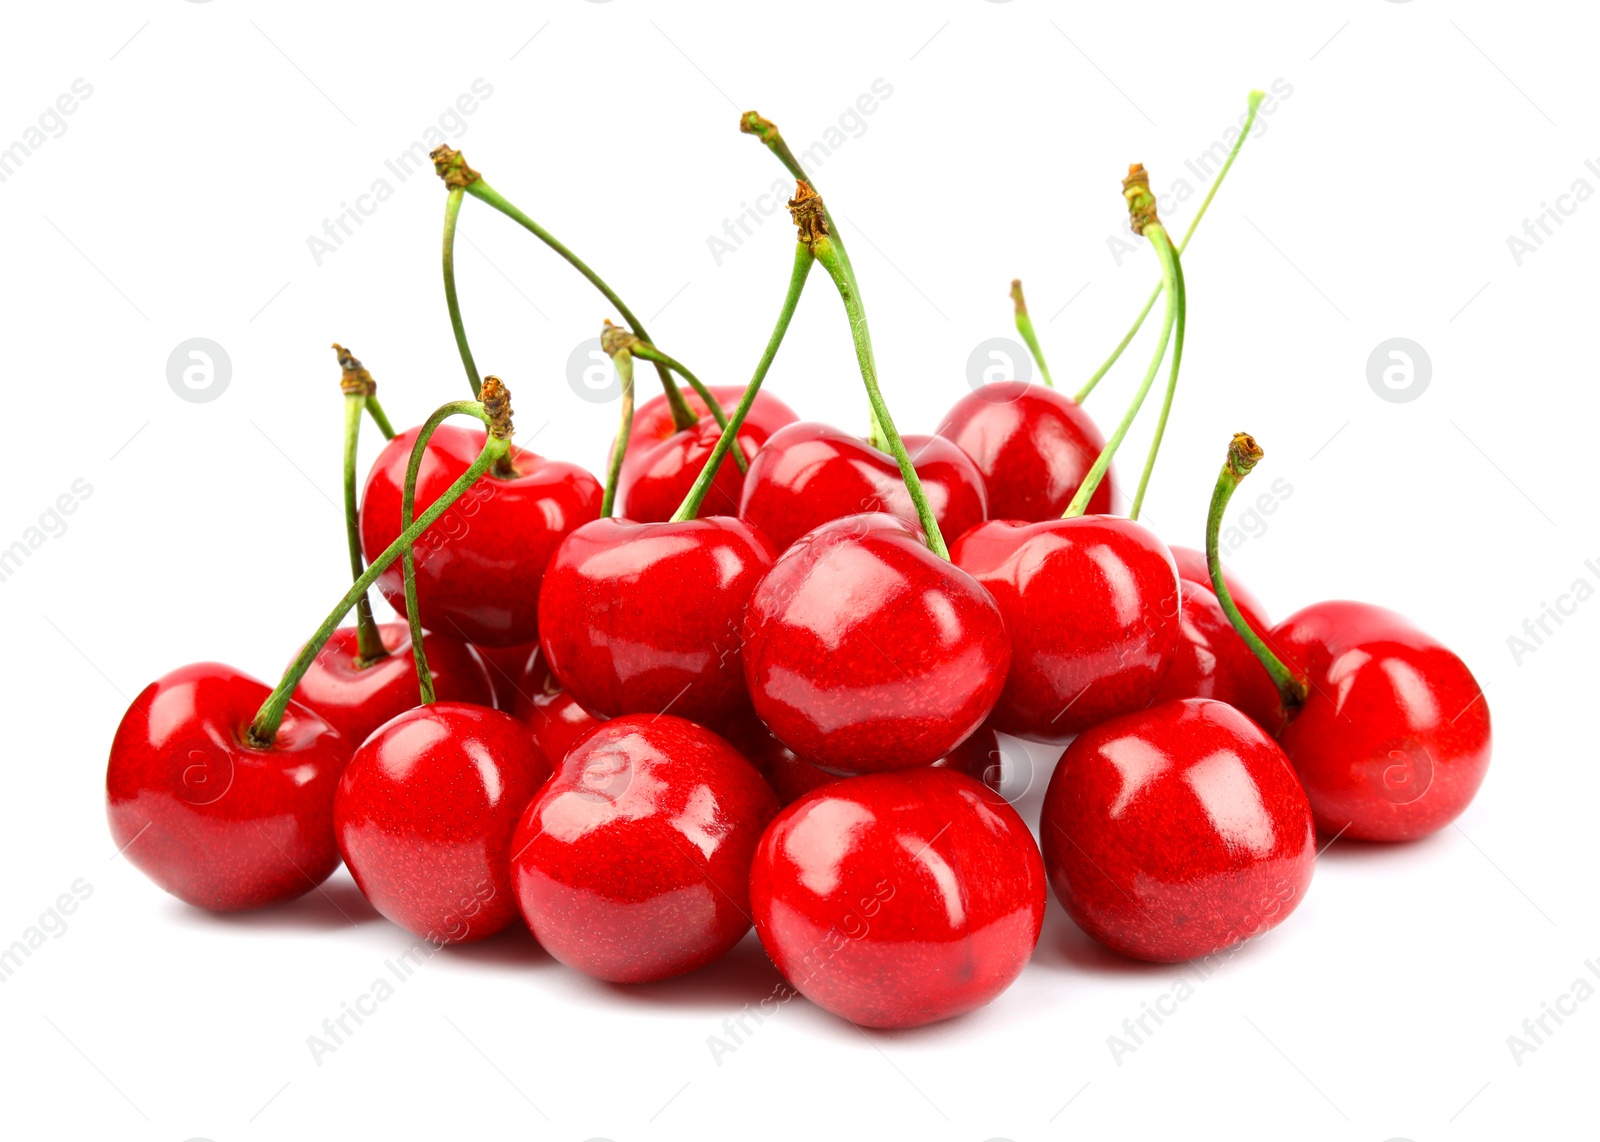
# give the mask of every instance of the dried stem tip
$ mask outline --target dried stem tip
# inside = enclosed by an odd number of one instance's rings
[[[1249,473],[1264,456],[1264,452],[1252,436],[1246,433],[1237,433],[1233,437],[1229,447],[1226,465],[1237,481]]]
[[[445,145],[441,145],[429,153],[438,175],[448,187],[463,189],[478,181],[481,176],[467,164],[462,153]]]
[[[489,420],[488,432],[496,438],[509,441],[513,436],[512,414],[509,390],[497,376],[484,377],[478,398]]]
[[[601,340],[602,350],[609,356],[614,356],[621,351],[630,350],[636,345],[642,343],[638,337],[629,330],[618,326],[606,319],[603,325]]]
[[[744,113],[740,120],[740,129],[742,133],[754,134],[764,142],[769,142],[780,137],[776,124],[752,110]]]
[[[1128,205],[1131,226],[1134,233],[1142,236],[1146,227],[1151,223],[1160,224],[1155,197],[1151,194],[1149,186],[1149,175],[1141,163],[1130,164],[1128,176],[1123,180],[1123,193]]]
[[[1013,279],[1011,285],[1010,296],[1014,303],[1015,313],[1019,316],[1027,316],[1027,309],[1020,279]]]
[[[795,196],[787,204],[798,231],[798,239],[808,247],[814,249],[817,241],[829,234],[822,200],[805,180],[798,180]]]
[[[337,343],[333,343],[342,372],[340,383],[341,391],[347,395],[373,396],[376,391],[376,382],[364,366],[349,350]]]

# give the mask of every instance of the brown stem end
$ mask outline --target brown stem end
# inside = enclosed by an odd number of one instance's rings
[[[1152,223],[1160,225],[1156,200],[1150,191],[1148,173],[1141,163],[1130,164],[1128,175],[1123,181],[1123,193],[1128,206],[1131,225],[1134,233],[1142,236],[1146,227]]]
[[[752,134],[758,137],[761,141],[770,145],[781,137],[777,125],[753,110],[744,113],[740,120],[740,132],[748,134]]]
[[[609,356],[613,357],[623,350],[631,351],[636,345],[645,344],[628,329],[616,325],[607,318],[603,325],[601,340],[602,350]]]
[[[512,415],[509,390],[497,376],[484,377],[478,398],[489,419],[488,428],[489,434],[499,439],[509,441],[513,434]]]
[[[1019,316],[1027,316],[1027,309],[1020,279],[1014,279],[1011,283],[1010,296],[1014,303],[1015,313]]]
[[[340,383],[341,391],[347,395],[373,396],[377,390],[376,382],[368,371],[350,351],[338,343],[333,343],[332,347],[336,352],[342,372]]]
[[[787,204],[798,231],[798,240],[814,251],[817,241],[828,236],[828,227],[822,199],[805,180],[798,180],[795,196]]]
[[[438,175],[448,187],[464,189],[480,179],[480,174],[468,166],[461,152],[442,144],[430,153]]]
[[[1228,450],[1227,465],[1236,480],[1241,480],[1257,465],[1264,455],[1264,451],[1249,433],[1236,433],[1233,437]]]

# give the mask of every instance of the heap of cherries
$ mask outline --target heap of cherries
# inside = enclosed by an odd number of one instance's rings
[[[790,207],[800,236],[779,318],[748,386],[708,387],[656,344],[603,279],[445,146],[433,155],[447,191],[443,269],[450,321],[474,399],[445,403],[419,427],[395,434],[360,361],[337,345],[345,403],[344,486],[352,585],[274,687],[215,662],[183,666],[146,687],[124,715],[111,748],[106,791],[114,841],[157,884],[193,906],[220,911],[266,907],[313,890],[343,861],[374,909],[436,946],[478,940],[521,922],[557,961],[604,980],[641,984],[706,967],[754,930],[788,983],[823,1008],[862,1026],[908,1028],[985,1005],[1018,977],[1040,938],[1047,884],[1082,930],[1119,954],[1164,963],[1208,955],[1274,928],[1304,897],[1322,836],[1405,842],[1438,831],[1468,805],[1488,768],[1491,724],[1481,692],[1461,659],[1396,614],[1361,602],[1318,602],[1277,624],[1216,559],[1222,510],[1262,452],[1247,434],[1232,440],[1208,513],[1206,552],[1167,545],[1137,519],[1178,381],[1186,316],[1181,254],[1211,199],[1175,245],[1137,164],[1122,187],[1132,225],[1154,250],[1163,278],[1118,349],[1074,398],[1055,390],[1015,283],[1015,320],[1045,383],[989,383],[956,403],[931,436],[900,436],[882,398],[856,278],[836,225],[774,125],[752,111],[740,121],[800,180]],[[507,386],[475,367],[456,294],[452,246],[465,197],[491,205],[545,242],[599,290],[621,317],[601,338],[622,385],[622,421],[603,479],[515,447]],[[805,421],[761,387],[815,264],[843,298],[871,413],[867,437]],[[1002,795],[997,733],[1066,746],[1043,801],[1038,840]],[[1126,413],[1107,439],[1081,406],[1160,299],[1165,304],[1155,352]],[[1112,514],[1110,463],[1172,350],[1155,437],[1127,517]],[[388,440],[357,500],[355,446],[369,417]],[[664,393],[634,410],[634,366],[643,359],[659,374]],[[407,623],[376,624],[366,596],[374,584]]]

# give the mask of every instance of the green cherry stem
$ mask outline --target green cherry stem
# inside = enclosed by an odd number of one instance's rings
[[[1028,313],[1020,279],[1013,279],[1010,294],[1014,304],[1016,328],[1026,344],[1037,366],[1046,387],[1055,387]]]
[[[726,428],[729,418],[708,388],[684,366],[645,340],[635,337],[629,348],[632,356],[665,366],[683,377],[701,398],[720,428]],[[748,461],[736,440],[732,448],[735,461],[742,473],[748,470]]]
[[[361,423],[368,402],[375,399],[376,383],[360,361],[341,345],[333,343],[342,372],[340,386],[345,396],[345,411],[342,468],[343,504],[348,552],[353,580],[359,580],[365,568],[359,532],[356,462]],[[382,640],[374,618],[368,594],[364,592],[355,605],[357,642],[356,667],[362,669],[386,657],[389,653]]]
[[[347,350],[335,342],[332,347],[336,352],[342,372],[341,388],[348,394],[355,385],[363,390],[365,398],[364,404],[365,410],[386,440],[392,440],[396,434],[376,395],[376,382],[358,359]]]
[[[458,218],[465,192],[460,185],[450,184],[446,206],[442,247],[442,266],[445,292],[453,335],[475,399],[479,395],[480,387],[479,374],[468,342],[460,307],[454,269],[454,241]]]
[[[1305,701],[1308,691],[1307,681],[1297,675],[1278,658],[1243,617],[1232,597],[1223,575],[1219,553],[1219,539],[1222,517],[1234,491],[1265,454],[1250,434],[1238,433],[1231,441],[1226,460],[1214,488],[1208,511],[1206,529],[1206,554],[1213,591],[1235,630],[1271,676],[1286,710],[1293,711]]]
[[[895,425],[879,388],[869,330],[854,273],[829,235],[822,201],[803,179],[789,206],[802,242],[831,277],[842,299],[848,318],[859,367],[873,413],[874,431],[882,436],[887,450],[896,460],[909,495],[915,507],[928,548],[948,561],[949,553],[913,462]]]
[[[631,434],[634,411],[634,392],[631,339],[628,333],[607,320],[601,338],[602,347],[611,358],[621,384],[621,405],[619,430],[611,453],[600,513],[601,518],[610,518],[613,514],[620,473]]]
[[[581,274],[616,308],[623,320],[636,335],[647,342],[653,341],[639,320],[604,280],[581,259],[549,232],[487,184],[480,174],[468,166],[460,152],[442,145],[431,153],[438,175],[453,189],[457,187],[507,216],[537,237]],[[697,419],[677,385],[672,381],[666,365],[657,363],[656,367],[677,429],[691,427]]]
[[[409,528],[414,517],[416,484],[429,440],[440,425],[451,416],[464,415],[476,417],[487,425],[490,438],[499,438],[509,445],[512,435],[511,410],[508,390],[496,376],[485,377],[480,390],[481,402],[453,402],[440,407],[423,424],[410,454],[403,486],[401,522],[402,530]],[[414,544],[405,546],[402,556],[405,605],[421,704],[430,704],[436,700],[431,671],[426,657],[416,581]]]
[[[741,116],[740,129],[742,133],[751,134],[763,143],[797,181],[805,182],[816,193],[816,186],[783,138],[776,124],[754,111],[748,111]],[[826,230],[847,270],[853,275],[848,252],[825,203],[821,203],[821,208]]]
[[[1178,253],[1174,250],[1175,278],[1174,292],[1169,295],[1175,315],[1171,362],[1168,380],[1156,426],[1129,514],[1129,519],[1138,520],[1147,487],[1160,450],[1175,394],[1184,347],[1186,320],[1186,293],[1181,261]],[[1149,238],[1152,229],[1160,229],[1159,224],[1153,224],[1144,231]]]
[[[1182,296],[1181,269],[1177,255],[1164,228],[1156,218],[1155,201],[1148,191],[1148,176],[1141,164],[1133,164],[1123,186],[1135,230],[1148,239],[1160,262],[1163,274],[1162,290],[1167,297],[1162,326],[1157,345],[1145,375],[1122,420],[1086,475],[1064,514],[1064,519],[1082,515],[1128,430],[1140,410],[1163,360],[1175,324],[1178,305]]]
[[[1261,90],[1252,90],[1247,97],[1247,114],[1239,134],[1218,174],[1198,208],[1177,248],[1180,255],[1184,252],[1249,135],[1261,103],[1266,95]],[[1106,360],[1077,393],[1073,399],[1080,405],[1113,366],[1138,332],[1162,291],[1163,285],[1158,282],[1131,327]]]
[[[353,584],[306,643],[279,683],[266,698],[245,734],[248,744],[257,748],[270,748],[295,689],[338,624],[383,572],[413,544],[481,476],[509,449],[509,439],[490,431],[480,454],[463,474],[380,554]],[[421,450],[413,446],[413,459]]]
[[[683,522],[695,518],[726,454],[734,447],[736,438],[785,336],[815,258],[809,247],[802,243],[797,243],[790,281],[782,309],[754,375],[696,480],[680,506],[671,518],[672,522]]]

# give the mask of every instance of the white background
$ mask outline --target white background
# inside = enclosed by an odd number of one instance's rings
[[[1600,961],[1593,855],[1596,602],[1586,601],[1519,663],[1506,641],[1581,578],[1600,585],[1593,493],[1595,200],[1560,199],[1572,215],[1518,263],[1506,240],[1581,179],[1600,190],[1590,5],[1351,1],[1204,4],[868,3],[412,5],[140,1],[9,8],[0,86],[0,147],[18,138],[80,77],[93,92],[0,186],[7,393],[0,548],[18,539],[80,478],[93,492],[0,588],[5,721],[0,945],[19,938],[80,877],[93,894],[0,988],[0,1109],[7,1137],[307,1139],[476,1133],[541,1139],[766,1137],[1435,1139],[1575,1136],[1591,1117],[1600,1001],[1587,1001],[1519,1065],[1506,1040]],[[1256,481],[1288,480],[1293,494],[1256,522],[1231,561],[1278,617],[1323,597],[1352,597],[1395,606],[1456,648],[1486,687],[1498,743],[1486,786],[1458,826],[1406,848],[1332,844],[1298,913],[1215,972],[1135,1052],[1115,1061],[1106,1041],[1180,976],[1098,952],[1052,904],[1037,956],[1014,988],[976,1015],[910,1033],[866,1034],[795,1000],[715,1063],[706,1039],[777,982],[754,940],[693,978],[631,990],[588,981],[515,935],[433,958],[319,1067],[306,1042],[412,941],[365,907],[344,872],[294,906],[216,918],[169,899],[114,853],[103,816],[103,759],[126,701],[180,663],[217,658],[270,679],[343,588],[336,338],[367,362],[398,425],[465,393],[438,280],[442,188],[429,172],[399,182],[385,168],[481,77],[493,89],[451,140],[488,179],[606,273],[665,348],[717,383],[746,380],[775,317],[792,255],[791,230],[775,215],[718,264],[707,241],[783,172],[736,124],[738,111],[761,109],[802,149],[882,78],[893,91],[815,174],[850,245],[868,307],[886,393],[905,431],[928,431],[966,387],[972,347],[1011,332],[1007,284],[1020,274],[1059,383],[1074,389],[1119,337],[1157,276],[1147,248],[1115,257],[1125,164],[1142,159],[1164,190],[1239,117],[1250,86],[1289,87],[1244,153],[1185,259],[1191,312],[1183,386],[1145,516],[1171,542],[1194,544],[1229,433],[1248,428],[1268,452]],[[477,362],[512,386],[524,444],[598,469],[616,407],[582,400],[567,383],[568,354],[616,313],[532,238],[469,198],[457,258]],[[803,414],[863,430],[867,416],[839,303],[816,275],[768,384]],[[216,401],[186,402],[167,385],[168,353],[193,336],[224,346],[233,377]],[[1368,354],[1394,336],[1426,348],[1432,384],[1408,404],[1381,399],[1367,383]],[[306,239],[385,176],[394,192],[319,266]],[[1088,403],[1103,426],[1115,422],[1149,351],[1143,339]],[[1132,482],[1153,415],[1131,434],[1120,471]],[[1048,750],[1018,808],[1036,819]],[[1180,233],[1199,197],[1167,211]]]

